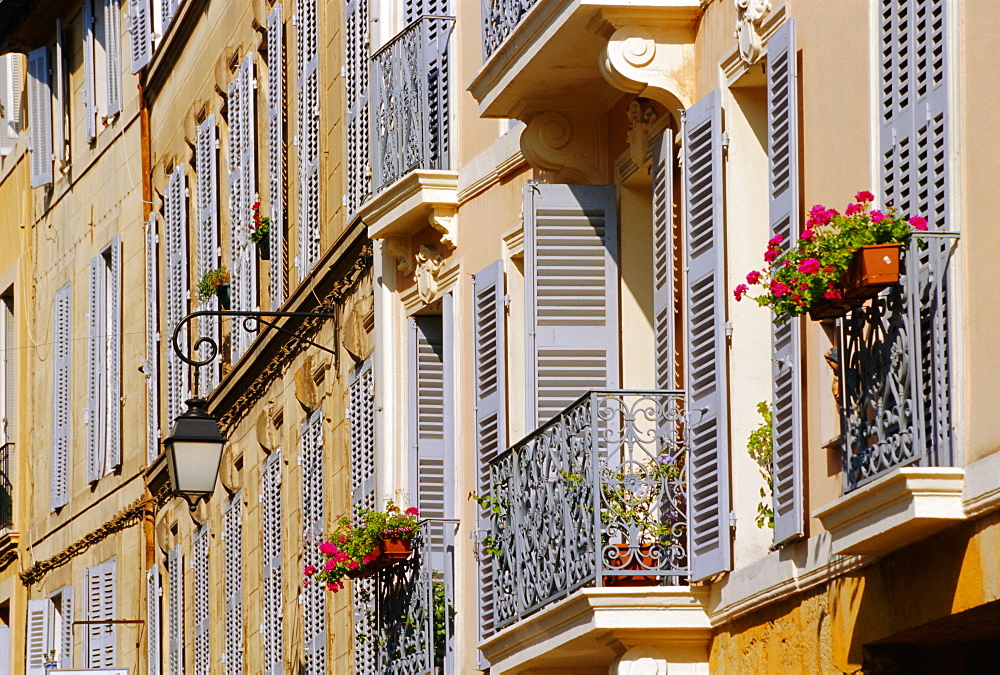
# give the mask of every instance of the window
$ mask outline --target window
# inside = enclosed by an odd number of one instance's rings
[[[88,481],[94,481],[111,472],[120,465],[121,351],[120,319],[121,267],[121,240],[117,236],[109,246],[91,261],[89,307],[88,389]]]
[[[45,673],[45,663],[54,663],[61,669],[71,668],[73,663],[73,636],[72,632],[73,610],[73,587],[63,587],[48,598],[29,601],[27,655],[28,673]]]
[[[84,75],[83,101],[86,119],[87,140],[94,140],[101,129],[107,126],[121,110],[121,93],[122,89],[120,43],[120,10],[118,0],[83,0],[83,37]]]

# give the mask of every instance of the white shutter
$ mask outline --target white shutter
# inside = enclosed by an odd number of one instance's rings
[[[23,55],[18,53],[9,53],[0,56],[0,156],[6,155],[13,149],[21,129],[21,102],[23,87]]]
[[[276,3],[268,18],[267,51],[268,85],[268,130],[270,246],[270,307],[273,312],[283,304],[287,293],[286,249],[284,237],[285,229],[285,170],[286,166],[285,147],[285,52],[284,27],[281,3]]]
[[[244,628],[243,623],[243,559],[242,492],[238,492],[226,502],[223,520],[224,531],[225,573],[224,577],[226,610],[225,621],[225,634],[223,658],[226,675],[243,675]]]
[[[32,188],[53,183],[52,93],[50,83],[50,69],[48,47],[42,47],[28,52],[28,84],[30,160],[30,179]]]
[[[97,134],[96,74],[95,53],[95,29],[94,0],[83,0],[83,43],[84,77],[82,96],[85,117],[86,137],[88,141],[93,140]]]
[[[161,651],[162,629],[162,607],[161,603],[162,585],[159,564],[154,563],[153,567],[147,571],[146,579],[147,583],[147,675],[162,675],[162,656]]]
[[[248,53],[228,90],[228,100],[230,141],[229,146],[231,245],[231,261],[232,307],[234,311],[251,311],[257,308],[257,278],[256,249],[249,236],[249,229],[252,222],[252,208],[256,195],[256,144],[254,66],[253,53]],[[237,361],[252,342],[254,335],[244,329],[242,322],[234,321],[231,326],[233,360]]]
[[[374,425],[374,400],[372,359],[370,358],[352,372],[349,388],[351,495],[352,510],[356,516],[359,508],[375,510],[376,506],[376,467]],[[354,627],[355,635],[370,635],[378,631],[375,622],[375,579],[358,579],[353,582],[352,593]],[[377,645],[370,639],[354,639],[355,672],[376,672],[378,668]]]
[[[685,112],[684,151],[685,260],[687,271],[685,282],[685,331],[689,428],[689,550],[692,580],[699,581],[731,567],[729,520],[728,384],[726,367],[723,184],[721,91],[715,90]]]
[[[217,130],[214,114],[210,114],[197,128],[195,155],[196,162],[197,264],[196,276],[200,280],[206,273],[219,267],[219,202],[218,189]],[[204,399],[217,386],[221,378],[221,359],[217,358],[199,369],[200,394]],[[218,345],[222,345],[220,317],[202,317],[198,319],[199,335],[209,337]],[[220,309],[218,299],[214,295],[208,300],[199,304],[198,311],[215,311]],[[208,357],[209,347],[203,347],[199,357],[203,359]]]
[[[53,340],[54,345],[53,410],[53,436],[52,481],[50,495],[50,507],[53,511],[65,505],[69,499],[69,483],[71,420],[71,311],[72,288],[70,284],[66,284],[55,295]]]
[[[108,562],[84,569],[85,614],[88,621],[109,621],[117,619],[117,580],[115,559],[111,558]],[[88,624],[85,630],[85,668],[113,668],[117,666],[117,629],[114,623]]]
[[[65,114],[65,98],[66,94],[64,84],[65,80],[64,65],[64,38],[61,20],[57,19],[55,24],[56,32],[56,37],[53,51],[51,79],[53,98],[53,144],[52,149],[53,157],[57,160],[67,160],[67,132]]]
[[[532,429],[554,416],[590,389],[618,388],[618,320],[617,217],[616,188],[609,186],[528,184],[525,188],[526,297],[528,429]]]
[[[298,128],[297,132],[299,184],[298,215],[299,234],[298,279],[302,280],[320,259],[320,227],[319,146],[319,82],[318,65],[317,0],[298,0],[296,19],[298,42]],[[351,164],[351,119],[349,110],[348,147],[348,177],[349,186],[354,175],[354,168]],[[367,60],[361,65],[367,74],[368,65]],[[348,95],[350,95],[350,76],[348,82]],[[364,129],[367,134],[367,114]]]
[[[53,609],[51,601],[47,599],[28,600],[26,655],[26,675],[45,675],[46,652],[51,648],[52,638],[51,634]]]
[[[674,255],[672,222],[674,169],[675,163],[673,151],[674,142],[673,132],[667,128],[655,142],[653,149],[652,179],[653,271],[653,305],[655,380],[657,389],[668,390],[677,388],[674,295]]]
[[[172,172],[164,199],[166,274],[166,291],[167,393],[167,426],[171,425],[174,419],[182,413],[184,400],[189,396],[188,367],[177,357],[170,342],[174,329],[187,312],[190,293],[187,247],[187,193],[185,167],[182,163]],[[188,340],[186,326],[177,337],[182,349],[186,349]]]
[[[58,662],[61,669],[71,669],[73,665],[73,657],[74,635],[73,627],[74,615],[74,587],[66,586],[59,590],[60,604],[59,613],[60,617],[59,630]]]
[[[184,636],[184,626],[183,603],[184,586],[181,550],[179,544],[167,553],[168,607],[167,627],[168,633],[168,672],[172,675],[182,675],[184,668],[183,648]]]
[[[103,0],[103,6],[106,74],[106,93],[107,107],[106,116],[110,117],[119,113],[122,109],[121,94],[122,89],[121,66],[121,38],[119,0]]]
[[[122,333],[121,329],[122,315],[121,297],[122,287],[122,248],[120,236],[115,236],[108,250],[110,265],[104,272],[109,275],[105,301],[107,305],[108,319],[105,329],[107,333],[107,348],[106,377],[107,387],[105,404],[107,408],[106,449],[107,454],[103,470],[105,474],[121,465],[121,412],[122,402],[121,389],[122,367]]]
[[[800,350],[801,320],[793,319],[781,325],[772,324],[772,404],[774,541],[777,545],[804,535],[801,379]],[[799,207],[797,67],[794,19],[788,19],[769,40],[767,57],[769,187],[769,215],[771,235],[781,234],[787,242],[795,242],[799,235]]]
[[[105,312],[104,304],[105,264],[103,256],[97,254],[90,263],[89,303],[88,318],[89,323],[88,360],[87,456],[87,482],[96,481],[104,475],[105,457],[105,444],[103,418],[106,404],[105,376],[107,367],[106,358],[105,332],[108,327],[104,324]]]
[[[193,584],[194,648],[194,665],[195,675],[209,675],[211,671],[210,597],[209,538],[208,524],[206,522],[195,532],[192,555]]]
[[[159,385],[159,304],[158,298],[159,276],[157,217],[155,213],[151,213],[147,222],[145,232],[145,303],[146,355],[143,367],[146,387],[146,429],[147,463],[151,465],[160,452]]]
[[[310,414],[302,426],[300,441],[300,456],[302,480],[302,520],[304,528],[303,564],[321,567],[323,560],[317,549],[304,542],[315,542],[325,530],[325,511],[322,409],[317,409]],[[326,671],[326,591],[321,584],[312,583],[301,591],[305,648],[305,672],[309,675],[324,675]]]
[[[152,37],[150,0],[129,0],[129,23],[130,41],[131,73],[137,73],[150,62],[152,54]]]
[[[346,76],[345,89],[347,116],[347,184],[349,217],[355,213],[371,194],[372,166],[370,155],[369,86],[370,51],[369,38],[368,0],[349,0],[346,7],[345,24],[345,66]],[[300,51],[300,64],[303,55]]]
[[[283,660],[283,642],[282,609],[284,605],[282,589],[282,501],[281,492],[282,474],[281,449],[273,451],[267,459],[262,472],[263,564],[263,669],[269,675],[276,675],[282,672]]]
[[[17,357],[16,359],[15,326],[13,307],[13,298],[0,298],[0,337],[3,347],[0,359],[0,386],[2,390],[3,407],[0,411],[2,418],[0,422],[0,444],[13,443],[16,436]]]

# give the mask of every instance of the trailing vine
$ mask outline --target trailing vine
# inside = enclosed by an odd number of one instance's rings
[[[772,435],[773,435],[771,406],[766,402],[757,403],[757,409],[763,419],[762,424],[750,434],[747,443],[747,447],[750,457],[757,463],[761,476],[766,480],[766,488],[762,487],[759,492],[762,500],[757,507],[757,516],[756,523],[759,528],[767,527],[774,528],[774,517],[772,497],[773,491]]]

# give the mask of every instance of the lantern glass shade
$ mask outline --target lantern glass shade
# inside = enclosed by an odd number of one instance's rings
[[[195,498],[213,493],[218,475],[222,453],[226,440],[219,431],[217,420],[206,409],[206,403],[203,399],[192,398],[187,401],[188,410],[177,418],[172,435],[164,441],[170,480],[173,491],[189,498]]]

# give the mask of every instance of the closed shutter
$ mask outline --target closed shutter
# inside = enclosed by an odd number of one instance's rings
[[[121,68],[121,37],[119,0],[103,0],[104,4],[103,13],[105,24],[104,30],[106,71],[107,103],[108,108],[105,114],[108,118],[121,112],[122,106],[121,95],[122,89]]]
[[[60,669],[71,669],[73,665],[73,656],[74,634],[73,630],[74,612],[74,589],[71,585],[63,588],[59,591],[60,605],[59,612],[60,616],[58,642],[59,640],[58,661]]]
[[[525,188],[525,207],[527,346],[526,397],[529,429],[533,429],[562,411],[568,405],[591,389],[617,388],[619,379],[618,336],[618,244],[616,188],[609,186],[528,184]]]
[[[150,62],[152,53],[152,43],[151,14],[150,0],[129,0],[129,23],[130,41],[131,73],[137,73]]]
[[[106,314],[104,304],[105,265],[103,255],[93,257],[90,263],[88,319],[89,324],[88,361],[87,456],[87,478],[89,482],[97,481],[102,475],[105,462],[102,418],[106,405],[104,384],[105,380],[106,364],[105,326],[103,322]]]
[[[195,154],[196,163],[197,219],[196,227],[197,247],[197,278],[201,279],[206,273],[219,267],[219,200],[218,189],[217,134],[214,114],[210,114],[197,128]],[[199,374],[200,395],[205,398],[219,383],[221,376],[221,360],[217,358],[201,368]],[[198,319],[199,334],[211,338],[217,346],[221,344],[220,317],[205,316]],[[217,311],[219,307],[218,299],[214,294],[209,300],[200,303],[198,311]],[[209,354],[209,348],[204,346],[198,358],[205,359]]]
[[[250,241],[249,230],[252,223],[252,206],[256,198],[256,160],[255,89],[253,53],[248,53],[242,63],[238,73],[230,85],[228,98],[230,143],[229,149],[230,197],[232,283],[232,306],[234,311],[254,311],[257,307],[257,271],[255,245]],[[233,321],[231,328],[233,361],[238,360],[249,346],[253,338],[240,321]]]
[[[53,340],[54,344],[53,411],[53,437],[52,482],[50,497],[50,508],[54,511],[69,502],[69,483],[71,420],[71,339],[72,293],[71,284],[66,284],[55,295]]]
[[[675,160],[673,150],[674,143],[673,132],[668,129],[655,142],[653,149],[652,181],[653,269],[653,310],[655,362],[655,387],[661,390],[671,390],[677,388],[675,329],[676,319],[674,307],[675,292],[674,283],[674,255],[672,222],[673,206],[673,188]]]
[[[154,563],[153,567],[147,571],[146,577],[147,587],[147,675],[162,675],[162,655],[161,651],[162,629],[162,584],[159,564]]]
[[[159,382],[159,298],[158,294],[159,276],[157,217],[155,213],[151,213],[145,229],[145,359],[143,366],[146,389],[146,430],[147,462],[150,466],[160,453]]]
[[[168,665],[170,675],[182,675],[184,668],[183,648],[184,636],[183,596],[184,592],[184,586],[181,549],[179,545],[168,552],[167,557],[168,603],[168,616],[167,620],[168,638]]]
[[[503,261],[498,260],[475,275],[473,290],[474,375],[475,427],[477,462],[477,493],[484,496],[490,492],[490,462],[506,448],[506,395],[505,298]],[[479,559],[479,619],[480,641],[494,632],[493,579],[494,557],[482,554]],[[490,511],[480,508],[478,514],[478,531],[486,531],[490,525]]]
[[[372,359],[370,358],[352,372],[349,387],[351,494],[352,510],[356,516],[359,509],[375,510],[377,506],[376,491],[377,472],[375,451],[373,374]],[[378,659],[377,646],[373,640],[358,637],[372,635],[378,631],[375,621],[375,579],[368,578],[355,580],[352,587],[353,615],[355,635],[354,646],[355,671],[359,673],[374,672],[378,671]]]
[[[268,130],[270,246],[270,281],[269,285],[270,305],[272,312],[283,304],[287,293],[287,282],[285,232],[285,174],[286,166],[285,143],[285,51],[284,28],[281,3],[276,3],[269,16],[267,28],[268,108]]]
[[[317,541],[325,531],[325,507],[322,410],[318,408],[309,415],[302,427],[300,441],[300,459],[302,475],[302,513],[304,532],[303,563],[321,568],[323,561],[318,549],[308,543]],[[321,584],[312,583],[301,591],[305,648],[305,674],[310,675],[326,675],[326,591]]]
[[[347,114],[347,171],[348,215],[353,215],[371,194],[372,174],[372,164],[370,155],[369,88],[369,62],[370,58],[368,0],[349,0],[346,7],[345,26],[345,90]]]
[[[802,427],[800,344],[801,322],[795,318],[781,325],[772,324],[772,405],[774,541],[780,544],[804,535]],[[769,185],[769,215],[771,235],[782,235],[785,241],[794,242],[799,237],[798,153],[797,68],[794,19],[788,19],[769,40],[767,58]]]
[[[689,505],[690,557],[692,580],[699,581],[731,567],[729,528],[730,505],[729,496],[728,393],[726,362],[722,134],[721,91],[716,90],[687,110],[684,128],[684,152],[685,262],[687,269],[685,284],[685,336],[689,425]]]
[[[209,675],[211,671],[210,599],[209,590],[210,585],[209,550],[209,530],[206,522],[195,533],[192,552],[193,594],[194,640],[194,670],[196,675]]]
[[[28,600],[26,656],[27,675],[45,675],[46,671],[45,666],[46,654],[52,641],[51,633],[53,608],[50,599]]]
[[[15,328],[13,308],[13,298],[0,298],[0,338],[3,342],[3,348],[0,360],[2,367],[0,374],[0,386],[3,390],[2,424],[0,424],[0,444],[12,443],[16,437],[16,398],[17,390],[16,381],[17,375],[15,343]]]
[[[175,168],[170,177],[164,200],[166,275],[166,335],[169,342],[176,326],[187,313],[189,294],[189,279],[187,245],[187,193],[185,167],[183,164]],[[173,420],[183,412],[183,402],[189,395],[188,368],[175,353],[172,345],[167,346],[167,425],[172,424]],[[183,350],[188,343],[186,326],[176,339]]]
[[[86,135],[87,141],[92,141],[97,135],[96,73],[95,54],[95,25],[94,0],[83,0],[83,44],[84,78],[82,93],[82,100],[84,108]]]
[[[85,612],[88,620],[105,622],[117,619],[117,581],[115,558],[104,563],[84,570]],[[85,629],[86,649],[85,668],[113,668],[117,666],[117,629],[114,623],[89,624]]]
[[[282,501],[281,494],[282,472],[281,449],[273,451],[267,459],[262,472],[263,566],[264,585],[263,590],[263,641],[264,673],[275,675],[282,672],[283,662],[283,637],[282,614],[283,602],[282,583]]]
[[[121,389],[122,367],[122,304],[121,297],[123,280],[122,275],[122,246],[120,236],[115,236],[106,254],[108,264],[104,270],[107,275],[106,292],[106,310],[108,314],[106,326],[106,376],[107,387],[105,404],[107,408],[106,445],[106,456],[103,470],[105,474],[121,465],[121,414],[122,400]]]
[[[55,23],[56,35],[53,51],[51,79],[53,95],[52,107],[53,111],[53,159],[60,161],[68,160],[67,135],[69,131],[67,127],[65,79],[64,38],[61,20],[57,19]]]
[[[243,623],[243,572],[242,565],[243,559],[242,492],[238,492],[226,502],[224,513],[223,532],[225,559],[225,573],[224,577],[226,610],[224,650],[222,658],[226,675],[243,675],[244,630]]]
[[[30,179],[32,188],[53,183],[52,96],[48,47],[42,47],[28,52],[28,84],[30,160]]]
[[[24,84],[22,80],[23,76],[23,55],[18,53],[8,53],[0,57],[0,155],[7,155],[13,148],[21,129],[21,101]]]
[[[298,220],[299,228],[298,279],[302,280],[320,259],[320,240],[319,139],[318,7],[317,0],[299,0],[296,20],[298,32],[298,130],[297,134],[299,183]],[[350,163],[350,144],[351,132],[349,111],[348,134],[349,154],[348,181],[350,185],[353,172]],[[367,60],[362,65],[366,73],[368,66]],[[350,3],[347,9],[350,17],[351,8]]]

